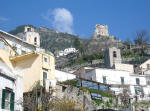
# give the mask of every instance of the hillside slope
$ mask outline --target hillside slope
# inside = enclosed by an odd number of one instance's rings
[[[61,32],[46,28],[42,27],[35,27],[31,25],[29,25],[35,28],[35,32],[36,30],[40,35],[41,39],[40,37],[41,41],[41,47],[54,53],[56,51],[62,50],[69,47],[74,47],[74,43],[73,43],[76,38],[78,38],[78,36],[65,33]],[[14,35],[16,35],[21,38],[23,38],[24,34],[23,31],[24,33],[24,27],[27,25],[22,25],[17,27],[15,27],[17,28],[8,32],[9,33],[10,33]],[[79,38],[79,41],[84,44],[85,44],[90,40],[86,39],[83,39]]]
[[[92,36],[90,39],[82,38],[82,39],[79,37],[75,35],[73,35],[66,33],[61,32],[46,28],[42,27],[37,27],[30,25],[28,25],[34,27],[36,32],[37,31],[40,34],[41,38],[41,47],[54,53],[60,50],[64,50],[66,48],[71,47],[75,47],[74,44],[75,39],[78,38],[82,45],[84,50],[85,54],[93,54],[103,52],[104,49],[108,47],[112,47],[115,46],[120,47],[122,46],[122,42],[118,39],[114,38],[108,36],[108,37],[98,36],[100,35],[94,35],[95,37]],[[22,25],[17,27],[15,27],[17,28],[8,32],[11,33],[11,34],[19,36],[21,39],[24,35],[24,27],[27,25]]]

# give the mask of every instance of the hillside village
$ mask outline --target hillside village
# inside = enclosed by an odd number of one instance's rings
[[[76,45],[71,45],[73,41],[70,42],[70,46],[65,46],[62,50],[61,48],[56,50],[50,51],[52,45],[48,49],[44,49],[44,46],[48,45],[47,41],[43,46],[43,39],[41,45],[41,38],[40,34],[37,29],[29,25],[24,27],[24,32],[20,32],[19,34],[11,34],[4,31],[0,29],[0,78],[1,82],[0,87],[0,110],[7,111],[60,111],[59,104],[63,103],[63,100],[66,99],[65,102],[69,101],[68,104],[72,103],[71,110],[61,110],[64,111],[94,111],[102,109],[109,109],[125,111],[150,111],[150,59],[147,59],[141,63],[135,65],[134,63],[130,64],[131,61],[125,61],[122,52],[126,50],[124,49],[122,41],[109,34],[107,25],[103,25],[97,24],[93,35],[91,40],[83,42],[79,38],[75,39],[88,46],[84,52],[81,47],[75,47]],[[92,60],[81,63],[77,66],[72,67],[74,64],[71,64],[70,59],[75,63],[77,59],[82,57],[86,55],[86,54],[90,54],[90,57],[96,53],[97,51],[97,55],[104,54],[101,56],[97,56]],[[47,31],[44,27],[42,30]],[[56,33],[61,34],[57,31]],[[58,103],[55,101],[60,101]]]

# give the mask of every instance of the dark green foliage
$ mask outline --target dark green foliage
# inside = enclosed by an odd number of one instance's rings
[[[101,95],[103,96],[101,97],[113,97],[112,93],[110,92],[104,92],[99,90],[87,88],[82,87],[82,88],[79,89],[82,90],[84,92],[93,93],[97,93]]]
[[[86,55],[82,56],[82,58],[84,61],[88,61],[100,59],[104,59],[104,55],[102,54],[94,54],[90,55]]]
[[[97,100],[93,100],[96,104],[96,106],[98,106],[103,103],[103,101],[98,99]]]
[[[83,55],[85,51],[85,47],[83,43],[81,43],[78,37],[76,39],[75,37],[74,44],[75,48],[79,50],[81,54],[82,55]]]
[[[103,62],[104,58],[104,54],[98,54],[100,53],[96,54],[88,55],[83,55],[78,58],[73,59],[75,58],[70,58],[70,60],[68,64],[65,65],[68,66],[69,66],[81,64],[88,62],[92,62],[92,60],[102,60]]]
[[[51,51],[52,52],[58,51],[60,50],[64,50],[64,49],[72,46],[73,47],[74,47],[73,42],[73,41],[76,37],[76,36],[64,33],[56,33],[55,31],[47,32],[40,31],[39,33],[41,37],[41,47],[45,48],[46,49]]]
[[[90,90],[88,88],[80,87],[80,91],[81,90],[84,92],[90,93]]]
[[[130,39],[128,38],[123,42],[125,43],[123,43],[125,48],[128,49],[130,49],[132,46],[133,45]]]
[[[110,92],[104,92],[99,90],[93,89],[89,89],[90,93],[96,93],[100,94],[104,97],[113,97],[112,93]]]
[[[67,80],[69,81],[59,82],[58,83],[66,85],[69,85],[77,87],[78,80]]]
[[[123,50],[125,51],[121,51],[121,56],[124,57],[130,57],[134,56],[134,53],[130,50]]]
[[[145,55],[145,50],[146,46],[149,42],[150,38],[149,40],[150,37],[148,33],[148,31],[144,30],[140,30],[142,31],[137,31],[135,36],[134,41],[135,45],[138,46],[139,51],[140,49],[141,55],[141,56]]]
[[[75,38],[74,43],[75,48],[79,49],[81,44],[79,40],[79,38]]]

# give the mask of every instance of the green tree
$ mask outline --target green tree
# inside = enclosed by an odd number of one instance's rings
[[[80,41],[78,37],[74,40],[74,43],[73,43],[76,49],[78,49],[80,51],[81,55],[84,55],[84,46]]]
[[[74,40],[74,46],[78,49],[79,49],[81,44],[78,37]]]
[[[144,51],[146,47],[147,43],[148,45],[149,39],[149,35],[147,31],[145,30],[140,30],[142,31],[137,31],[135,36],[134,41],[135,45],[137,45],[137,46],[140,51],[142,56],[145,54]]]
[[[125,43],[123,43],[126,49],[131,49],[132,42],[131,42],[130,38],[128,38],[123,42]]]

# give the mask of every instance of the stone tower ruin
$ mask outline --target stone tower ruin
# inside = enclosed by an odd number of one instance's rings
[[[95,28],[94,37],[101,36],[109,36],[108,30],[108,26],[106,25],[96,24]]]

